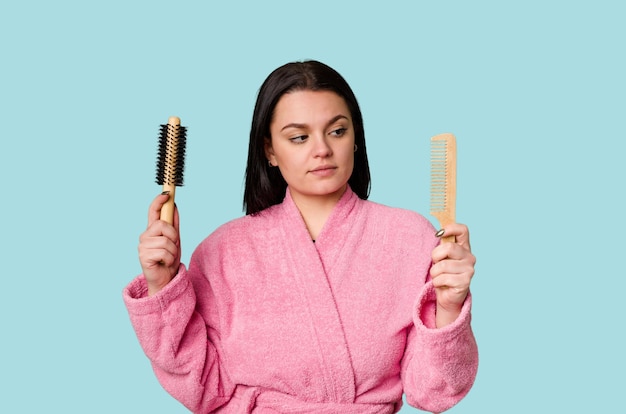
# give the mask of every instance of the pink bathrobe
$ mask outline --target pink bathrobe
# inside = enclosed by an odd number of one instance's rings
[[[469,392],[475,378],[478,362],[477,349],[470,323],[471,296],[467,298],[458,320],[442,329],[435,329],[435,292],[429,280],[430,253],[438,242],[432,224],[416,213],[361,200],[348,188],[338,203],[314,244],[288,191],[284,201],[254,216],[244,216],[220,227],[196,248],[187,271],[183,264],[175,278],[160,293],[148,298],[145,280],[141,274],[126,287],[123,296],[137,336],[162,386],[194,413],[320,413],[371,414],[394,413],[400,409],[403,391],[409,404],[427,411],[442,412],[455,404]]]

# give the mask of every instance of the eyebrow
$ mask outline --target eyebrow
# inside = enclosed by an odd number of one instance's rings
[[[291,123],[286,125],[280,130],[283,131],[289,128],[297,128],[301,129],[307,127],[307,124],[299,123]],[[347,116],[340,114],[338,114],[332,118],[328,121],[327,126],[332,124],[341,119],[344,119],[349,120]]]

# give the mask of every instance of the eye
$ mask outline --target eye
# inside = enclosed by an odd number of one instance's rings
[[[297,144],[304,143],[308,137],[307,135],[300,135],[302,136],[298,136],[288,139],[292,142]]]
[[[347,128],[340,128],[336,129],[332,131],[331,130],[331,135],[335,136],[336,137],[341,137],[346,134]]]

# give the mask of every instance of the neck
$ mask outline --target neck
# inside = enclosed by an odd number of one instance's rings
[[[310,235],[313,240],[317,239],[322,229],[331,213],[341,197],[345,192],[347,185],[344,188],[331,195],[317,196],[296,196],[292,195],[293,200],[297,207],[306,225]]]

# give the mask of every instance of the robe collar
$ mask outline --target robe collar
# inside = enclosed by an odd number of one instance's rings
[[[285,255],[294,283],[294,288],[298,290],[311,315],[310,325],[314,334],[324,386],[325,398],[335,402],[354,402],[356,389],[354,374],[342,324],[335,300],[333,289],[329,276],[335,263],[348,239],[348,235],[357,219],[359,207],[363,203],[348,186],[334,208],[322,229],[315,243],[312,242],[306,225],[287,188],[283,202],[276,211],[279,216],[279,227],[285,242]]]
[[[357,205],[359,198],[351,189],[349,184],[346,189],[336,204],[319,234],[316,240],[318,246],[324,244],[325,239],[332,238],[338,229],[344,229],[349,217]],[[293,199],[288,188],[281,206],[281,215],[287,219],[293,230],[310,240],[310,235],[298,208]]]

